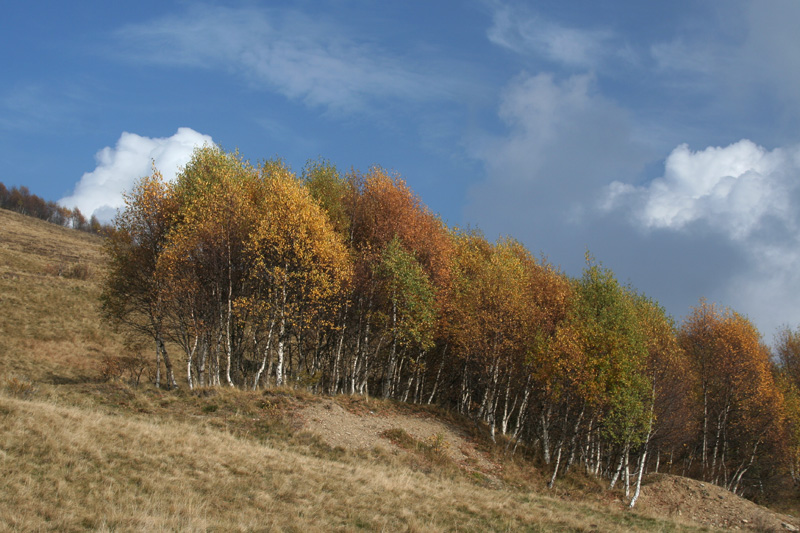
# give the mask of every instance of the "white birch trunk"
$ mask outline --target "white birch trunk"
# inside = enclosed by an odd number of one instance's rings
[[[272,335],[275,322],[273,319],[270,323],[269,331],[268,332],[266,346],[264,349],[263,356],[261,364],[258,369],[255,376],[253,386],[253,390],[257,390],[262,374],[266,367],[267,363],[268,356],[270,352],[271,346]],[[254,343],[257,348],[257,343],[254,338]]]

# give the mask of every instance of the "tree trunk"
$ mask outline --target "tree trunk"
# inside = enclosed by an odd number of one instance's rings
[[[570,443],[570,456],[567,463],[565,469],[566,474],[573,463],[575,458],[577,447],[577,439],[584,414],[586,408],[586,404],[584,403],[573,430]]]
[[[156,344],[156,369],[155,384],[156,388],[160,388],[161,384],[161,375],[160,377],[161,369],[161,351],[157,341]]]
[[[514,411],[520,395],[515,394],[512,404],[509,409],[509,400],[511,385],[511,373],[509,372],[505,390],[503,409],[503,415],[501,421],[501,431],[503,435],[507,435],[508,425],[510,418]]]
[[[284,382],[284,364],[285,352],[286,330],[286,312],[287,292],[286,281],[284,280],[282,287],[282,300],[280,312],[277,353],[276,380],[276,386],[281,387]]]
[[[541,437],[543,452],[543,457],[545,464],[549,465],[551,460],[550,451],[549,426],[552,407],[548,403],[547,410],[543,409],[540,413]]]
[[[271,320],[268,332],[266,346],[264,349],[262,361],[256,373],[253,384],[253,390],[257,390],[259,382],[260,382],[261,376],[267,365],[268,354],[270,353],[272,336],[275,320]],[[258,343],[255,338],[255,333],[254,335],[254,344],[257,350]]]
[[[625,498],[628,498],[630,493],[630,474],[629,457],[630,453],[629,447],[627,447],[624,455],[625,459],[624,463],[624,480],[625,494]]]
[[[459,410],[461,414],[468,415],[470,410],[471,394],[470,388],[468,386],[469,382],[468,377],[468,358],[465,358],[462,372],[461,389],[459,399]]]
[[[623,468],[628,449],[628,442],[626,441],[620,454],[619,461],[618,465],[613,476],[609,486],[609,490],[612,490],[616,484],[619,478]]]
[[[427,402],[430,405],[433,401],[437,391],[439,385],[441,373],[443,367],[445,362],[445,355],[447,350],[447,346],[446,344],[443,351],[442,358],[439,369],[437,373],[433,388]]]
[[[704,477],[705,476],[707,463],[706,460],[708,441],[708,396],[707,385],[703,384],[703,415],[702,430],[703,434],[701,456],[701,465]]]
[[[226,328],[226,363],[225,376],[226,382],[230,387],[234,387],[231,377],[232,351],[233,347],[232,338],[232,330],[233,310],[232,306],[233,292],[232,267],[231,262],[230,240],[228,246],[228,280],[227,303]]]
[[[527,407],[529,400],[531,390],[530,387],[531,376],[529,373],[526,383],[523,395],[523,399],[519,408],[512,433],[512,439],[516,440],[518,439],[526,417]]]
[[[331,384],[329,390],[329,394],[336,394],[338,389],[339,375],[339,368],[345,335],[346,329],[346,321],[347,309],[346,306],[342,313],[342,325],[338,340],[332,373]]]
[[[201,346],[200,355],[197,362],[198,385],[202,387],[206,386],[206,375],[205,371],[208,354],[209,344],[208,336],[204,335],[203,341]]]
[[[167,353],[166,347],[160,334],[157,337],[157,343],[162,355],[167,373],[167,382],[169,390],[177,389],[177,384],[174,375],[173,367],[170,359]]]
[[[638,467],[636,484],[633,496],[628,506],[629,509],[633,509],[640,495],[641,489],[641,485],[647,458],[648,450],[648,442],[645,442],[643,450],[638,463]]]
[[[554,485],[557,475],[559,469],[563,445],[559,444],[557,451],[555,463],[553,471],[551,478],[548,483],[547,487],[551,490]]]
[[[188,386],[191,391],[194,387],[192,376],[192,370],[193,356],[198,346],[199,340],[199,336],[195,336],[193,345],[191,349],[187,353],[187,376]]]
[[[384,398],[388,398],[393,393],[392,388],[394,379],[397,339],[397,304],[393,297],[392,302],[392,343],[384,380],[382,393]]]

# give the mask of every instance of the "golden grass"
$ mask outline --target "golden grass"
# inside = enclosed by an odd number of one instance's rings
[[[356,530],[421,531],[598,530],[602,531],[675,530],[675,525],[623,512],[516,491],[498,490],[477,486],[468,481],[423,474],[403,467],[355,457],[336,460],[316,457],[290,449],[279,449],[199,423],[180,422],[110,414],[95,410],[17,399],[0,394],[0,462],[4,471],[0,483],[0,525],[7,528],[63,531],[85,529],[130,530],[181,530],[352,531]]]
[[[99,280],[103,272],[102,240],[98,237],[71,230],[4,210],[0,210],[0,334],[0,377],[17,376],[47,382],[83,380],[97,372],[97,361],[104,355],[119,353],[123,349],[120,339],[100,323],[98,310]],[[58,274],[60,266],[66,274],[80,266],[89,273],[86,280]]]
[[[302,391],[272,390],[265,393],[219,389],[167,392],[145,383],[132,388],[123,372],[112,382],[101,379],[107,359],[131,354],[99,318],[97,303],[103,271],[102,240],[0,209],[0,530],[39,531],[115,530],[246,531],[552,531],[670,531],[690,529],[679,523],[620,510],[569,481],[557,492],[544,492],[542,478],[530,464],[518,459],[502,464],[502,478],[493,482],[449,464],[438,440],[415,442],[399,431],[393,435],[406,445],[407,456],[378,448],[361,453],[332,448],[298,429],[293,413],[316,398]],[[336,400],[354,412],[364,409],[413,414],[420,408],[361,398],[341,397]],[[422,410],[458,426],[459,418],[429,407]]]

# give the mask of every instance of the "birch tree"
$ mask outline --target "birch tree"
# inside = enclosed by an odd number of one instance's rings
[[[107,318],[131,331],[147,336],[154,341],[156,360],[156,386],[161,386],[160,363],[163,358],[166,371],[166,384],[169,389],[177,386],[172,361],[166,349],[165,338],[167,333],[164,282],[157,269],[157,265],[175,221],[177,208],[171,186],[163,180],[162,175],[154,168],[153,173],[137,182],[131,192],[124,195],[125,208],[119,212],[113,223],[113,230],[106,240],[105,251],[110,263],[101,298],[102,308]]]
[[[746,474],[758,481],[760,469],[765,466],[772,450],[777,450],[785,434],[785,419],[783,398],[774,381],[769,350],[762,342],[758,331],[749,320],[733,311],[702,301],[684,321],[679,338],[698,376],[701,429],[699,448],[703,458],[701,475],[705,479],[738,493],[745,489]]]
[[[276,365],[275,370],[276,386],[284,385],[287,343],[292,335],[297,335],[316,321],[330,320],[331,307],[340,301],[340,295],[350,281],[351,269],[348,252],[339,234],[335,232],[321,207],[312,199],[309,193],[286,167],[276,162],[268,162],[261,168],[262,202],[259,206],[260,217],[246,248],[254,266],[249,278],[254,287],[253,294],[245,304],[251,306],[261,326],[275,332]]]

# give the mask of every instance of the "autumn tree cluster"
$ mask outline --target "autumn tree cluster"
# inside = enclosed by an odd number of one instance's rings
[[[589,256],[583,276],[574,280],[509,237],[491,243],[480,232],[447,227],[399,178],[379,168],[343,175],[325,161],[310,162],[298,177],[280,159],[253,166],[236,154],[207,146],[197,150],[172,184],[155,171],[131,191],[107,241],[110,270],[102,297],[106,315],[125,330],[153,340],[159,385],[258,387],[283,386],[307,388],[316,392],[370,395],[448,407],[485,424],[492,436],[512,453],[520,447],[546,465],[551,485],[572,467],[606,478],[611,486],[622,482],[634,505],[644,471],[667,471],[695,476],[752,495],[782,471],[798,477],[800,447],[800,334],[785,333],[778,367],[751,322],[734,312],[702,302],[679,328],[657,303],[617,281],[612,273]]]
[[[13,211],[59,225],[91,233],[100,234],[104,233],[109,229],[108,225],[103,225],[93,214],[88,221],[78,208],[70,209],[60,205],[53,201],[48,201],[32,193],[25,186],[8,188],[0,181],[0,208]]]

